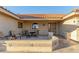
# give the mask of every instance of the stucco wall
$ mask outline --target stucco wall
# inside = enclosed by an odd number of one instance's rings
[[[78,41],[77,40],[77,30],[73,30],[75,31],[71,32],[71,39]]]
[[[52,49],[55,47],[52,47],[52,41],[50,40],[11,40],[9,41],[5,41],[6,44],[4,45],[8,48],[5,49],[9,52],[52,52]]]
[[[38,29],[39,31],[39,35],[48,35],[48,23],[46,22],[39,21],[35,21],[31,22],[33,21],[27,22],[28,21],[24,22],[24,27],[22,27],[26,30],[31,31],[33,30],[32,27],[33,22],[34,23],[38,23],[39,27]],[[45,24],[45,26],[42,25]]]
[[[3,32],[4,35],[8,35],[8,32],[11,30],[16,31],[17,34],[18,30],[18,26],[17,22],[19,22],[15,19],[2,13],[0,13],[0,31]]]
[[[71,33],[71,39],[76,40],[77,40],[77,18],[76,17],[72,17],[68,19],[67,19],[60,23],[60,35],[65,36],[63,37],[68,37],[66,36],[68,32]]]

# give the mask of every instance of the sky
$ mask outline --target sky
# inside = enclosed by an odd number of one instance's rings
[[[79,6],[4,6],[6,9],[16,14],[67,14],[71,12],[74,8],[79,8]]]

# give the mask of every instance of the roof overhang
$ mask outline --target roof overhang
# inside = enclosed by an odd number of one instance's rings
[[[64,20],[61,18],[65,15],[63,14],[22,14],[18,15],[20,18],[20,20]]]
[[[71,13],[63,17],[63,20],[73,16],[77,14],[74,12]]]
[[[79,16],[79,9],[77,9],[73,10],[70,14],[64,15],[66,14],[61,15],[63,14],[32,14],[20,15],[19,16],[13,13],[2,7],[0,7],[0,13],[3,13],[16,19],[24,21],[27,20],[36,20],[34,21],[39,20],[50,20],[59,21],[57,20],[61,21],[64,20],[73,16]],[[25,16],[23,17],[18,17],[20,16]],[[30,16],[28,17],[26,16]],[[30,17],[31,16],[31,19]]]
[[[19,19],[22,20],[38,20],[36,21],[41,20],[62,20],[64,19],[56,18],[42,18],[44,19],[36,18],[27,18],[23,19]]]
[[[2,7],[0,7],[0,13],[3,13],[16,19],[20,19],[17,15],[13,13]]]
[[[69,14],[68,14],[62,18],[64,19],[62,20],[66,20],[65,19],[75,16],[73,17],[78,16],[79,16],[79,9],[75,9],[75,11],[73,11]]]

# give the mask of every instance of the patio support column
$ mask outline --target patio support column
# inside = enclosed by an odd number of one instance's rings
[[[55,26],[55,31],[56,29],[55,34],[58,35],[59,33],[59,23],[56,23]]]
[[[79,28],[77,28],[77,41],[79,41]]]
[[[53,32],[51,30],[51,23],[47,24],[49,25],[48,28],[48,35],[49,39],[52,39],[53,37]]]
[[[48,26],[48,32],[51,32],[51,23],[49,23]]]

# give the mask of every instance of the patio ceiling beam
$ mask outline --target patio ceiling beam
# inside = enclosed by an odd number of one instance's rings
[[[22,20],[57,20],[55,21],[60,20],[64,20],[61,18],[40,18],[42,19],[38,18],[26,18],[24,19],[19,19]]]

